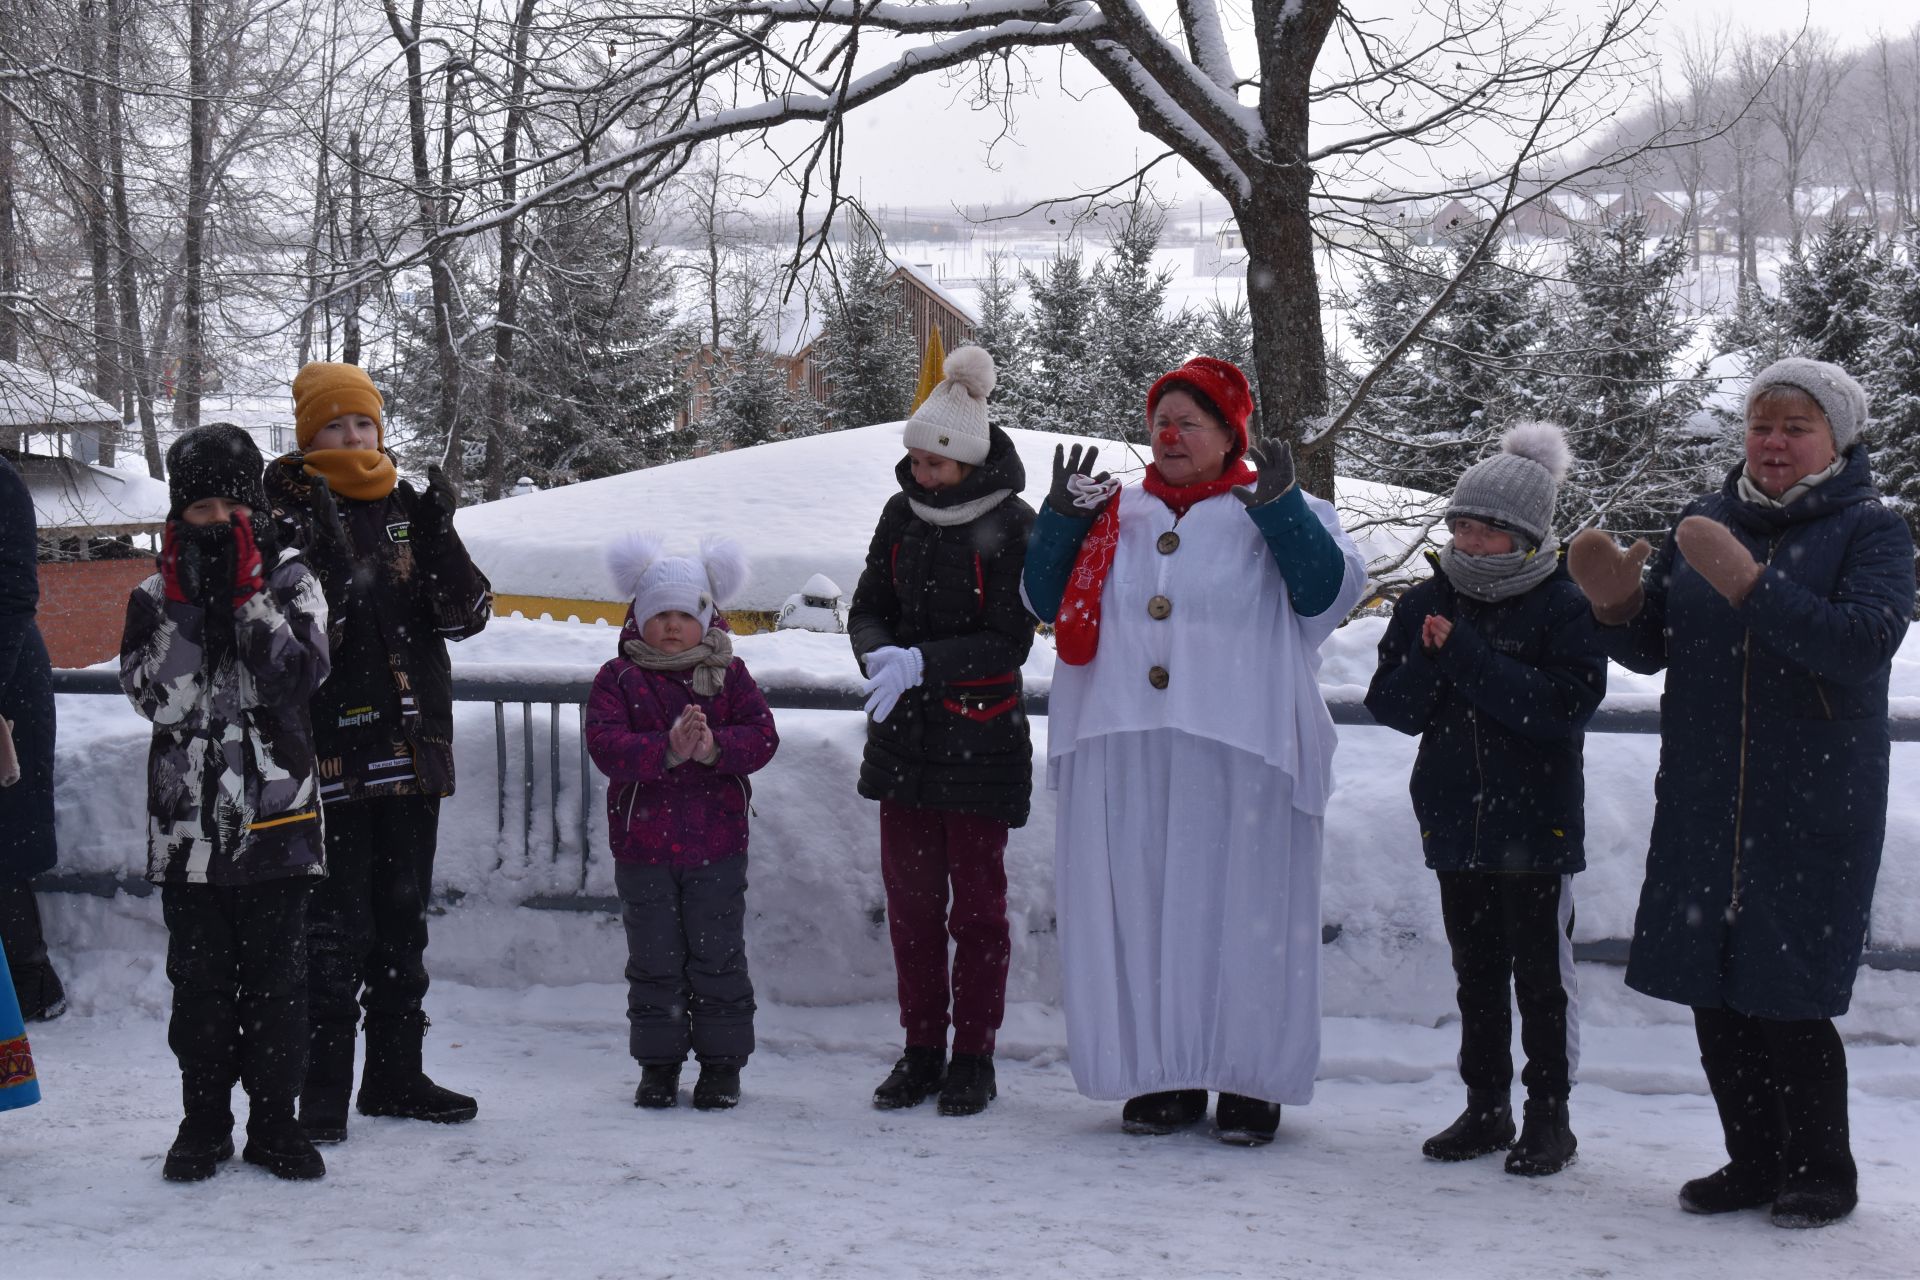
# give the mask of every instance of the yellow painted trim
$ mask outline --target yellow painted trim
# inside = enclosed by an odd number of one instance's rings
[[[267,820],[262,822],[250,823],[248,829],[254,831],[258,831],[298,822],[315,821],[318,815],[314,811],[290,816]]]

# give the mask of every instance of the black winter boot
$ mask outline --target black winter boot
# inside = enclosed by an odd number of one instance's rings
[[[232,1117],[227,1116],[189,1115],[181,1122],[176,1138],[163,1160],[162,1177],[168,1181],[191,1182],[209,1179],[215,1175],[219,1163],[231,1158],[235,1151],[232,1135]]]
[[[1125,1133],[1144,1136],[1165,1136],[1180,1128],[1194,1124],[1205,1118],[1208,1098],[1206,1090],[1180,1090],[1153,1093],[1132,1098],[1123,1107],[1122,1128]]]
[[[698,1110],[721,1110],[730,1109],[737,1105],[741,1095],[739,1066],[703,1063],[693,1091],[692,1104]]]
[[[23,1020],[29,1023],[49,1021],[62,1015],[67,1009],[66,993],[48,955],[37,900],[28,881],[0,879],[0,937]]]
[[[939,1096],[938,1113],[945,1116],[966,1116],[980,1113],[998,1096],[992,1054],[955,1053],[947,1070],[946,1079]]]
[[[311,1026],[307,1071],[299,1102],[300,1124],[310,1140],[317,1144],[337,1144],[346,1140],[349,1108],[353,1088],[356,1029],[353,1023],[328,1022]]]
[[[677,1105],[681,1064],[642,1064],[642,1078],[635,1094],[634,1106],[647,1109],[667,1109]]]
[[[889,1110],[914,1107],[941,1090],[946,1075],[946,1053],[944,1047],[908,1046],[888,1076],[874,1092],[873,1103],[877,1109]]]
[[[265,1168],[277,1177],[288,1180],[317,1180],[325,1175],[324,1159],[290,1113],[284,1116],[261,1120],[250,1118],[247,1129],[247,1143],[242,1152],[242,1160]]]
[[[1578,1142],[1570,1129],[1567,1098],[1529,1098],[1524,1107],[1524,1119],[1520,1135],[1505,1161],[1505,1172],[1522,1176],[1545,1176],[1559,1172],[1574,1161]]]
[[[477,1100],[434,1083],[422,1070],[422,1045],[428,1021],[423,1012],[399,1015],[367,1016],[367,1053],[356,1109],[363,1115],[407,1118],[442,1123],[463,1123],[477,1116]]]
[[[1272,1142],[1281,1118],[1281,1105],[1237,1094],[1224,1092],[1219,1095],[1216,1111],[1216,1136],[1222,1143],[1250,1147],[1262,1146]]]
[[[1509,1094],[1505,1092],[1470,1090],[1466,1108],[1450,1126],[1425,1141],[1421,1150],[1427,1158],[1444,1162],[1461,1162],[1510,1148],[1514,1145],[1516,1133]]]
[[[1846,1074],[1843,1065],[1837,1078],[1786,1076],[1780,1094],[1787,1120],[1785,1176],[1771,1207],[1773,1225],[1788,1228],[1811,1228],[1829,1225],[1848,1216],[1857,1205],[1857,1168],[1851,1153]]]
[[[1773,1202],[1780,1186],[1785,1125],[1774,1087],[1755,1064],[1743,1072],[1731,1064],[1717,1064],[1703,1055],[1702,1063],[1722,1126],[1729,1163],[1709,1175],[1686,1182],[1679,1192],[1680,1207],[1690,1214],[1713,1215],[1766,1206]]]

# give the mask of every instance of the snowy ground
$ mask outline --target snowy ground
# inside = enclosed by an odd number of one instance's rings
[[[0,1275],[41,1280],[84,1277],[362,1277],[1041,1276],[1480,1277],[1913,1277],[1920,1252],[1920,1183],[1911,1162],[1920,1140],[1920,1061],[1909,1046],[1854,1046],[1854,1123],[1864,1202],[1852,1220],[1822,1232],[1780,1232],[1760,1214],[1696,1220],[1674,1207],[1677,1183],[1716,1164],[1717,1126],[1683,1027],[1589,1033],[1585,1080],[1573,1099],[1581,1158],[1561,1176],[1535,1181],[1507,1177],[1494,1159],[1447,1167],[1422,1160],[1417,1145],[1457,1110],[1452,1031],[1370,1019],[1329,1019],[1322,1083],[1312,1107],[1287,1109],[1277,1143],[1257,1152],[1224,1147],[1199,1132],[1158,1140],[1121,1135],[1115,1107],[1079,1098],[1062,1059],[1062,1024],[1042,1005],[1015,1006],[1002,1041],[999,1102],[977,1119],[872,1111],[867,1096],[888,1067],[896,1034],[889,1007],[765,1008],[742,1107],[730,1114],[635,1111],[618,986],[597,984],[515,991],[437,984],[428,1066],[482,1099],[477,1122],[450,1128],[358,1118],[321,1184],[286,1184],[236,1160],[208,1185],[164,1183],[158,1165],[177,1120],[176,1079],[164,1039],[165,980],[148,974],[115,1012],[74,1015],[34,1030],[48,1101],[0,1120]],[[1595,968],[1582,976],[1599,996],[1618,976]]]

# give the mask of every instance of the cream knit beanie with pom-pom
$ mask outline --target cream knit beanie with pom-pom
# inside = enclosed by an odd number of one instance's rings
[[[972,466],[984,462],[990,449],[987,402],[996,380],[993,358],[982,346],[964,345],[947,356],[943,370],[944,377],[915,412],[903,432],[903,443],[909,449],[919,449]]]

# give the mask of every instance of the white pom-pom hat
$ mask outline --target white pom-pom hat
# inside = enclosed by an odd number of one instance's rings
[[[919,449],[969,465],[984,463],[990,448],[987,401],[997,379],[992,356],[980,346],[970,344],[958,348],[946,357],[942,379],[912,416],[903,433],[903,444],[909,449]]]
[[[1545,422],[1530,422],[1516,425],[1503,435],[1500,452],[1469,467],[1457,484],[1446,514],[1448,520],[1458,516],[1482,520],[1527,537],[1536,548],[1548,540],[1559,486],[1570,468],[1572,457],[1562,428]]]
[[[738,544],[728,539],[710,536],[701,540],[699,557],[665,556],[663,539],[652,533],[628,534],[607,549],[606,565],[617,589],[632,599],[635,619],[640,626],[662,612],[677,611],[697,618],[703,628],[711,626],[716,609],[736,595],[747,579],[746,556]]]

